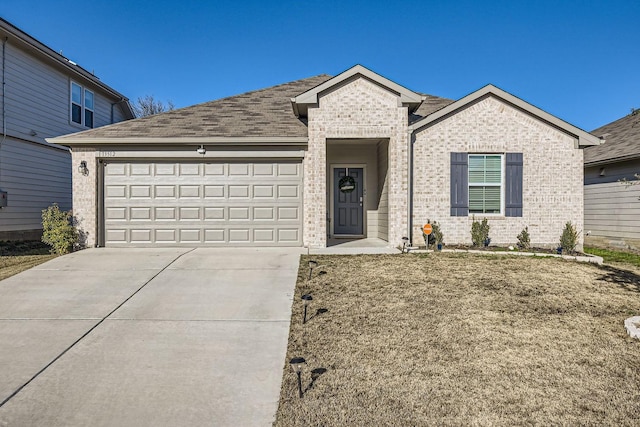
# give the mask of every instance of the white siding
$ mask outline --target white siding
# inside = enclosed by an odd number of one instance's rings
[[[8,193],[8,206],[0,210],[0,232],[41,229],[41,211],[54,202],[59,204],[62,209],[67,210],[71,208],[71,157],[69,152],[40,144],[33,143],[7,138],[0,148],[0,188]]]

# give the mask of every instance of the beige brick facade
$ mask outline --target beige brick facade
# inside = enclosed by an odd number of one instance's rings
[[[73,213],[79,230],[81,234],[81,245],[84,247],[95,247],[97,243],[97,211],[98,207],[97,192],[97,178],[98,174],[97,167],[98,167],[95,148],[86,148],[74,147],[72,150],[72,180],[73,202]],[[88,173],[84,175],[77,169],[82,160],[87,162]]]
[[[308,110],[308,129],[309,141],[308,148],[304,161],[304,243],[313,247],[326,247],[327,236],[328,192],[326,165],[327,140],[336,139],[387,139],[389,143],[389,151],[387,180],[389,199],[389,229],[388,236],[390,244],[396,244],[407,231],[407,173],[407,143],[408,109],[400,105],[398,96],[370,81],[361,77],[343,84],[326,94],[320,96],[318,106]]]
[[[523,152],[523,217],[485,216],[489,219],[491,243],[502,244],[516,244],[519,232],[528,225],[532,245],[553,247],[558,245],[559,239],[566,222],[573,221],[579,231],[583,231],[583,151],[576,148],[576,139],[493,97],[489,97],[467,107],[453,115],[416,133],[414,149],[414,179],[413,238],[416,243],[424,244],[421,227],[428,219],[440,222],[446,244],[471,244],[471,217],[450,217],[450,152],[493,153]],[[476,216],[480,221],[483,216]]]
[[[306,118],[308,145],[304,151],[304,136],[295,136],[296,159],[303,153],[302,238],[304,246],[325,247],[332,228],[331,202],[333,195],[331,168],[361,167],[365,176],[365,191],[363,206],[363,229],[366,236],[387,239],[390,246],[398,246],[409,231],[409,212],[411,208],[411,236],[414,244],[424,244],[421,226],[429,220],[440,222],[446,244],[470,244],[472,217],[451,217],[450,212],[450,153],[523,153],[523,217],[487,216],[491,229],[490,236],[494,244],[515,244],[522,229],[528,225],[533,246],[557,246],[564,224],[570,220],[583,232],[583,151],[577,146],[598,145],[596,138],[494,87],[486,87],[454,103],[421,104],[435,108],[420,111],[419,102],[428,98],[405,89],[358,66],[338,77],[277,99],[287,101],[282,108],[269,110],[292,119],[299,128]],[[96,153],[91,141],[80,140],[72,149],[73,179],[73,209],[88,248],[99,243],[100,183]],[[128,141],[114,137],[114,143],[127,147],[128,156],[167,159],[174,157],[157,146],[142,150]],[[241,136],[237,143],[268,147],[285,142],[274,136],[263,141],[261,136]],[[409,143],[413,143],[412,199],[409,203]],[[423,118],[409,126],[409,108]],[[82,160],[87,161],[88,175],[83,175],[76,169]],[[195,156],[197,144],[183,140],[191,155]],[[219,138],[226,144],[234,145],[232,136],[229,143],[215,133],[206,138]],[[288,103],[294,103],[290,116],[284,107],[289,108]],[[241,151],[249,158],[251,151]],[[224,103],[219,111],[227,111]]]

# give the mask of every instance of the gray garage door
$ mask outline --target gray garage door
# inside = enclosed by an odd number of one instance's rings
[[[105,165],[104,182],[104,240],[106,246],[222,246],[226,245],[287,246],[300,246],[302,242],[302,166],[300,161],[257,162],[211,162],[203,163],[181,162],[110,162]]]

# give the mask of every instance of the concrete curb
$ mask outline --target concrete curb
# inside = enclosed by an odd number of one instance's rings
[[[497,255],[526,256],[549,257],[561,258],[574,261],[602,265],[603,263],[603,257],[593,255],[581,256],[576,256],[552,254],[547,253],[527,252],[503,251],[486,251],[476,250],[454,249],[444,249],[440,252],[453,253],[468,253],[486,255]],[[434,252],[433,250],[415,249],[417,250],[411,249],[409,253],[430,253]]]

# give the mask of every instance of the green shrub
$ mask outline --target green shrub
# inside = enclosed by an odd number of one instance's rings
[[[443,236],[440,226],[437,222],[438,221],[434,221],[432,225],[432,235],[434,239],[434,242],[437,246],[437,244],[442,244],[444,243]]]
[[[487,218],[485,218],[480,222],[476,221],[474,216],[473,218],[471,233],[473,246],[477,247],[488,246],[491,240],[489,236],[490,226],[489,226]]]
[[[560,240],[560,247],[563,252],[574,253],[577,245],[579,233],[574,226],[569,220],[566,224],[561,235]]]
[[[42,241],[51,247],[50,252],[56,254],[62,255],[71,252],[75,244],[78,243],[79,235],[77,230],[72,223],[72,211],[61,211],[58,205],[55,203],[42,211],[42,216],[43,232]]]
[[[520,233],[517,237],[518,241],[517,245],[520,250],[526,250],[530,248],[530,236],[528,231],[528,227],[527,225]]]

